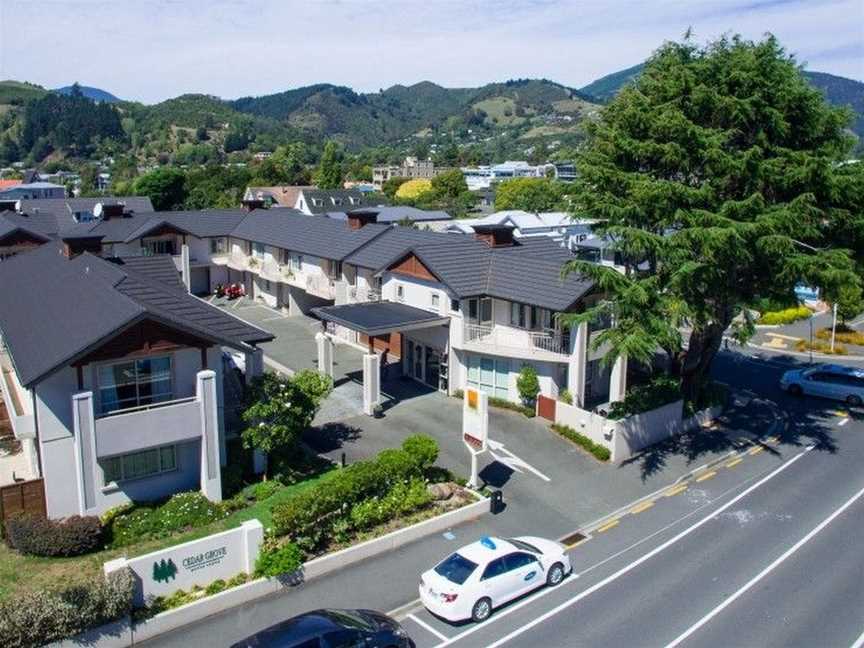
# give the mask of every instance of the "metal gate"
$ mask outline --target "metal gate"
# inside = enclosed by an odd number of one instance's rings
[[[0,487],[0,520],[2,524],[0,531],[5,534],[5,521],[15,514],[23,513],[42,516],[47,516],[43,480],[42,478],[7,485]]]
[[[542,395],[538,395],[537,400],[537,415],[550,421],[555,422],[556,406],[556,400],[552,398]]]

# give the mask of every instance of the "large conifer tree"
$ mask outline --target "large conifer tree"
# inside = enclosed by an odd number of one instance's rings
[[[580,157],[577,215],[603,219],[602,231],[612,237],[626,262],[627,274],[581,262],[571,262],[565,270],[591,275],[608,294],[608,301],[572,320],[594,319],[602,309],[614,315],[616,326],[599,337],[611,347],[607,360],[622,354],[647,362],[659,346],[675,358],[685,395],[693,397],[705,378],[727,328],[744,341],[754,330],[745,306],[758,297],[791,299],[795,284],[802,281],[835,293],[840,285],[861,289],[856,264],[864,247],[862,163],[843,164],[853,143],[845,128],[852,117],[846,110],[833,108],[804,80],[795,61],[770,34],[760,43],[727,36],[702,48],[689,41],[665,44],[652,56],[638,82],[623,89],[589,128],[589,140]],[[690,331],[686,350],[679,330]]]

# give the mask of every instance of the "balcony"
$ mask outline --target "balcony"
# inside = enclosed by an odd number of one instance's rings
[[[570,351],[569,335],[556,331],[532,331],[500,326],[493,326],[470,323],[464,323],[462,345],[469,350],[527,358],[542,359],[563,362]]]
[[[331,300],[335,299],[335,283],[333,279],[321,274],[312,274],[305,277],[305,287],[306,292],[314,296],[324,299]]]
[[[115,411],[97,418],[95,422],[96,452],[97,457],[102,457],[128,453],[145,448],[199,439],[202,433],[201,406],[197,397],[187,398]]]

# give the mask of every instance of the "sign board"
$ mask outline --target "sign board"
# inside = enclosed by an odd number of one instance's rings
[[[465,390],[463,405],[463,441],[472,453],[482,453],[487,449],[488,429],[488,395],[476,389],[469,388]]]
[[[252,574],[263,539],[263,527],[257,519],[242,523],[240,527],[130,559],[121,558],[104,563],[105,574],[127,567],[135,574],[135,588],[133,604],[140,607],[155,596],[167,596],[180,589],[187,590],[196,585],[204,587],[217,579],[226,580],[242,572]]]

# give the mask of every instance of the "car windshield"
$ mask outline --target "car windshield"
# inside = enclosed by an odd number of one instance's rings
[[[441,576],[456,584],[462,585],[477,567],[477,564],[467,559],[458,553],[454,553],[435,567],[434,571]]]
[[[521,540],[516,539],[512,538],[508,538],[507,541],[508,542],[516,547],[516,548],[538,554],[542,554],[541,550],[535,546]]]

